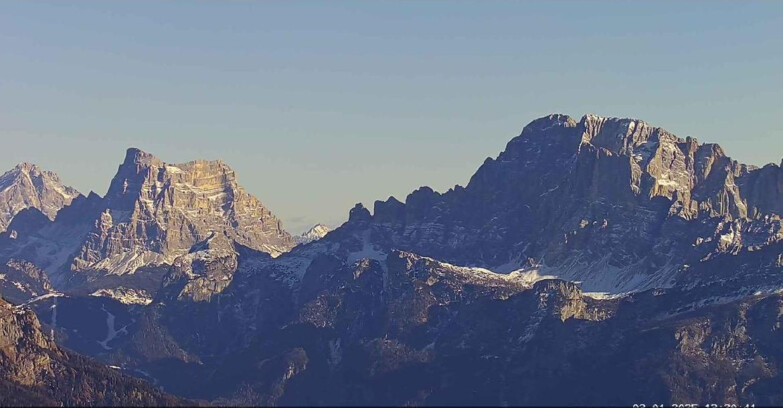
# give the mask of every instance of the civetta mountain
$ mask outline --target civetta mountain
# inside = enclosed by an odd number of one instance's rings
[[[318,227],[299,237],[291,237],[267,207],[240,187],[233,171],[220,161],[171,165],[137,149],[129,149],[105,196],[78,196],[50,216],[39,206],[12,204],[18,210],[0,238],[1,295],[15,304],[14,313],[35,313],[55,343],[117,369],[117,374],[138,376],[180,398],[223,404],[280,405],[629,405],[640,402],[716,401],[733,404],[779,405],[783,403],[780,338],[783,304],[783,169],[775,163],[759,168],[733,161],[720,146],[677,136],[640,120],[585,116],[550,115],[530,122],[496,158],[487,158],[467,184],[440,193],[423,186],[401,201],[393,197],[375,202],[371,211],[359,203],[349,211],[347,222],[331,231]],[[12,384],[38,395],[30,385],[11,378]]]

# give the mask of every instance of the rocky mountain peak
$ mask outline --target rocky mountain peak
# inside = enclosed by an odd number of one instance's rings
[[[40,174],[41,172],[40,168],[35,164],[27,162],[21,162],[14,167],[14,170],[30,173],[36,173]]]
[[[404,203],[390,197],[387,201],[376,201],[372,217],[361,205],[351,210],[351,220],[371,219],[375,229],[371,235],[381,247],[408,250],[459,265],[476,265],[490,269],[539,268],[541,262],[555,276],[583,282],[588,290],[616,292],[671,285],[680,265],[727,252],[736,253],[746,247],[758,248],[783,239],[783,169],[773,164],[759,169],[733,161],[718,144],[700,144],[694,137],[681,138],[664,129],[637,119],[585,115],[578,121],[566,115],[553,114],[531,121],[496,158],[488,158],[463,188],[458,186],[442,194],[424,186],[409,194]]]
[[[3,174],[0,178],[0,231],[4,231],[14,216],[22,210],[31,207],[39,210],[49,218],[53,219],[59,210],[68,204],[79,195],[78,191],[61,183],[59,176],[55,173],[44,170],[32,163],[23,162]]]
[[[112,181],[105,199],[105,206],[74,263],[73,268],[78,270],[89,269],[103,270],[113,274],[130,273],[142,265],[171,264],[175,258],[188,252],[191,247],[216,233],[225,235],[229,240],[250,248],[270,253],[275,256],[290,249],[294,243],[292,238],[282,227],[282,223],[256,198],[248,193],[239,185],[234,171],[222,161],[197,160],[180,164],[169,164],[148,153],[135,148],[130,148]]]
[[[628,187],[633,195],[676,197],[692,197],[694,189],[699,190],[699,185],[707,183],[713,191],[720,182],[732,191],[733,179],[756,169],[730,160],[718,144],[701,144],[695,139],[690,137],[682,139],[662,128],[653,126],[639,119],[607,117],[592,114],[584,115],[578,122],[565,115],[553,114],[535,120],[526,126],[518,137],[512,139],[496,160],[488,159],[484,167],[498,167],[494,162],[507,163],[502,166],[504,172],[537,172],[543,177],[542,184],[548,184],[551,189],[559,180],[547,180],[548,177],[562,178],[575,176],[574,172],[598,171],[602,174],[594,174],[591,181],[581,179],[581,185],[600,183],[596,188],[600,190],[610,189],[615,197]],[[743,216],[747,213],[739,206],[733,206],[733,216]],[[483,174],[481,169],[476,176]]]
[[[373,219],[368,209],[364,207],[362,203],[357,203],[349,212],[349,222],[358,222],[369,221]]]
[[[151,165],[154,166],[159,165],[163,162],[153,155],[149,153],[145,152],[137,148],[131,147],[126,150],[126,155],[122,165],[138,165],[147,166]]]
[[[131,200],[130,204],[139,199],[154,199],[168,190],[190,190],[195,191],[206,186],[217,188],[235,190],[241,188],[237,185],[235,175],[232,169],[221,161],[196,160],[181,164],[172,164],[164,162],[153,155],[134,148],[129,148],[124,159],[112,181],[106,196],[110,200],[121,202]]]
[[[298,244],[309,243],[318,240],[322,238],[332,229],[325,225],[319,223],[315,225],[305,232],[298,236],[294,237],[295,242]]]
[[[580,121],[580,127],[583,133],[582,138],[583,143],[589,143],[601,147],[618,154],[625,154],[632,153],[633,149],[644,145],[650,141],[654,143],[662,138],[666,141],[675,143],[684,142],[660,128],[653,127],[643,121],[637,119],[600,117],[596,115],[585,115]]]
[[[524,127],[529,131],[539,131],[537,132],[545,131],[557,127],[573,128],[578,124],[574,119],[567,115],[554,113],[534,120]]]
[[[675,143],[683,143],[687,141],[677,137],[661,128],[655,127],[642,120],[629,118],[606,117],[593,114],[586,114],[578,121],[566,115],[560,114],[551,114],[534,120],[525,126],[520,136],[510,142],[511,147],[527,139],[532,142],[548,144],[553,139],[564,138],[568,140],[572,148],[578,148],[580,143],[589,144],[606,149],[616,154],[626,154],[632,151],[632,148],[641,146],[648,142],[656,143],[661,139]],[[511,149],[507,148],[504,153],[508,153]],[[688,144],[693,139],[688,138]]]
[[[315,225],[304,234],[314,234],[322,237],[332,229],[327,226],[319,223]]]

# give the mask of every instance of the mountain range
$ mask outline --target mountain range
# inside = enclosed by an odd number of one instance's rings
[[[371,211],[359,203],[348,212],[348,221],[331,231],[321,224],[300,236],[291,236],[269,209],[240,186],[232,169],[220,160],[170,164],[137,149],[129,149],[105,195],[82,195],[60,183],[58,176],[24,163],[0,178],[5,230],[0,236],[0,295],[16,306],[4,306],[8,316],[25,316],[26,331],[17,320],[1,320],[0,333],[21,332],[9,344],[33,341],[37,347],[81,359],[98,377],[109,371],[122,386],[107,404],[141,403],[176,404],[184,401],[240,405],[613,405],[695,403],[778,405],[783,403],[781,388],[783,301],[783,169],[775,163],[759,168],[732,160],[720,146],[679,137],[643,121],[586,115],[580,119],[554,114],[534,120],[495,158],[487,158],[467,184],[440,193],[423,186],[400,201],[393,197],[375,202]],[[47,381],[18,371],[18,360],[0,359],[0,373],[7,387],[23,387],[33,402],[67,398],[47,390]],[[76,380],[56,370],[49,377],[67,384]],[[84,405],[87,393],[66,400]]]

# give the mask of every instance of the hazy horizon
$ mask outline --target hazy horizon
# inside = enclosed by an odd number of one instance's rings
[[[295,234],[319,222],[337,227],[356,201],[370,207],[375,199],[400,198],[424,184],[442,192],[457,184],[464,185],[486,157],[495,157],[528,122],[553,112],[578,118],[587,113],[640,119],[678,135],[721,144],[732,158],[750,164],[781,163],[783,140],[776,124],[783,110],[779,101],[783,86],[783,36],[783,2],[710,3],[709,10],[699,3],[615,2],[442,2],[216,3],[192,2],[76,3],[0,2],[0,138],[8,147],[0,151],[0,173],[25,160],[59,174],[64,182],[83,192],[104,194],[128,147],[137,147],[173,164],[198,159],[222,159],[236,171],[240,184],[264,203]]]

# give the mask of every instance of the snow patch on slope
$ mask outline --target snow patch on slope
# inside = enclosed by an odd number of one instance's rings
[[[114,299],[126,305],[148,305],[152,302],[152,298],[144,289],[138,289],[126,288],[121,286],[114,289],[100,289],[90,294],[90,296],[97,297],[106,297]]]
[[[104,350],[110,350],[113,348],[109,346],[108,347],[108,343],[115,339],[119,333],[128,334],[126,325],[118,330],[115,329],[115,315],[105,309],[105,306],[102,305],[101,310],[107,314],[106,325],[107,323],[107,335],[105,339],[97,342]]]

